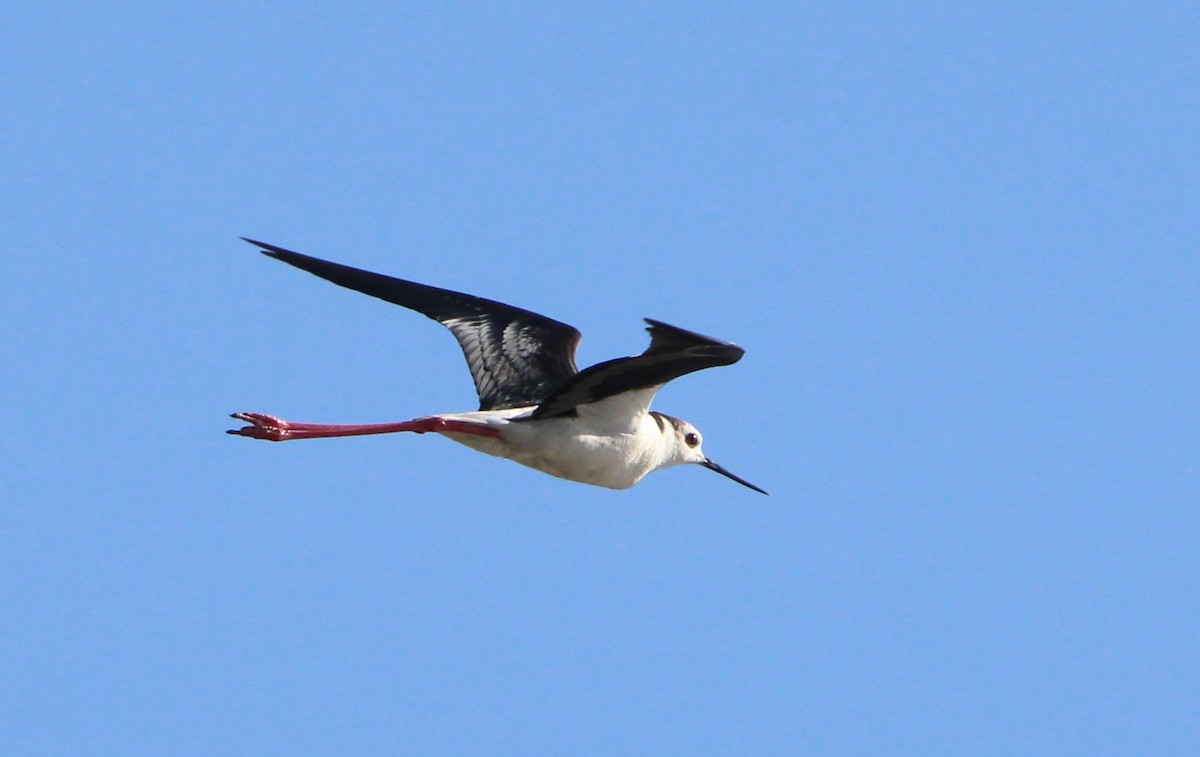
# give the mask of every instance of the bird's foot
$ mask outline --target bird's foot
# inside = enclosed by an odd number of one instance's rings
[[[265,414],[243,412],[231,414],[232,418],[252,424],[238,429],[231,429],[226,432],[230,434],[270,441],[283,441],[288,439],[290,433],[293,429],[292,424],[285,420]]]

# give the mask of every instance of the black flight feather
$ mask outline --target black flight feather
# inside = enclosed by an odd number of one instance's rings
[[[499,302],[370,272],[308,256],[265,243],[242,238],[259,247],[263,253],[334,283],[421,313],[449,328],[460,344],[476,386],[481,411],[536,405],[577,374],[574,354],[582,335],[573,327],[538,314]]]
[[[660,386],[683,375],[704,369],[736,363],[744,354],[742,347],[646,318],[651,339],[650,347],[641,355],[610,360],[594,365],[572,376],[544,399],[530,416],[529,420],[571,415],[577,406],[594,402],[623,392]]]
[[[647,318],[652,343],[641,355],[605,361],[578,372],[574,355],[582,335],[573,327],[530,311],[479,297],[396,278],[327,261],[243,237],[267,255],[337,284],[421,313],[447,327],[458,340],[474,380],[482,410],[537,406],[528,420],[574,415],[576,407],[629,391],[657,387],[683,375],[704,369],[736,363],[745,353],[741,347]]]

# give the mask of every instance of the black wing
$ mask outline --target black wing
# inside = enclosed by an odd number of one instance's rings
[[[680,376],[703,369],[736,363],[745,352],[737,345],[717,340],[651,319],[645,319],[652,340],[649,348],[639,356],[620,358],[600,363],[572,376],[545,398],[530,416],[530,420],[570,415],[578,405],[591,403],[623,392],[660,386]]]
[[[577,373],[574,354],[582,335],[571,326],[532,312],[494,301],[379,274],[323,260],[243,237],[270,256],[334,283],[419,312],[449,328],[461,346],[476,386],[481,410],[500,409],[538,404]]]

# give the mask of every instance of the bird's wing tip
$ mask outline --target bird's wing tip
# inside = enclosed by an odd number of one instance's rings
[[[239,238],[246,242],[259,248],[259,252],[268,256],[278,258],[282,255],[290,252],[282,248],[250,238],[243,236]]]
[[[655,340],[664,338],[664,346],[672,342],[707,348],[717,349],[727,353],[731,356],[735,354],[731,362],[736,362],[745,353],[745,349],[734,343],[704,335],[650,318],[643,319],[648,325],[646,330],[652,337],[651,349],[655,349]]]

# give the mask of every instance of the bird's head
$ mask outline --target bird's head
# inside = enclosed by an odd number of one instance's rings
[[[697,464],[714,471],[760,493],[767,494],[767,492],[732,473],[709,458],[703,451],[703,436],[694,425],[686,421],[669,416],[660,415],[667,422],[662,429],[669,435],[673,435],[673,446],[677,463]]]

